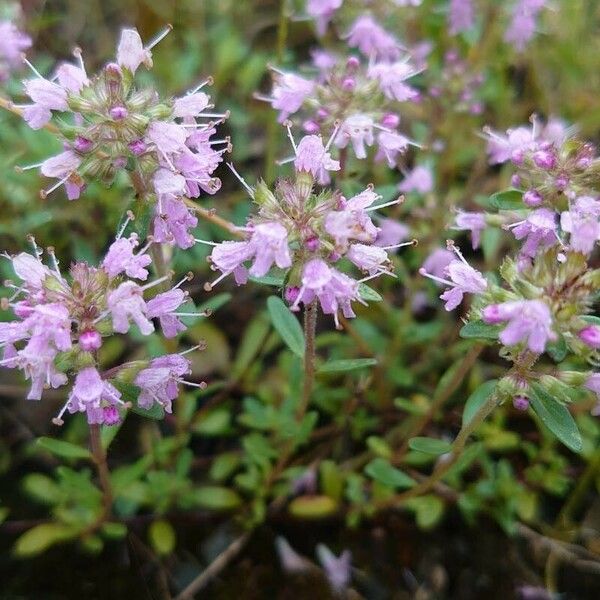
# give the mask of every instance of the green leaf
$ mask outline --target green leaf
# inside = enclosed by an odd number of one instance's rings
[[[600,327],[600,317],[595,316],[591,315],[582,315],[580,318],[584,321],[590,324],[595,325]]]
[[[20,536],[15,543],[14,550],[15,554],[20,557],[27,557],[34,556],[43,552],[54,544],[74,538],[77,534],[77,530],[70,526],[59,523],[44,523],[36,526],[30,529]]]
[[[101,528],[102,532],[107,538],[112,539],[121,539],[125,537],[127,533],[127,527],[124,523],[116,522],[111,522],[109,521],[102,524]]]
[[[168,521],[162,520],[156,520],[150,526],[148,532],[149,541],[154,550],[161,556],[166,556],[172,553],[175,547],[176,541],[176,535],[174,529]]]
[[[366,474],[375,480],[385,485],[396,489],[401,488],[403,489],[412,487],[416,482],[410,477],[400,470],[392,466],[389,461],[383,458],[376,458],[367,464],[364,470]]]
[[[560,363],[566,358],[568,351],[567,343],[563,335],[559,335],[558,340],[547,345],[546,350],[550,356],[556,363]]]
[[[281,298],[274,296],[270,296],[267,300],[268,309],[273,325],[291,351],[298,356],[302,358],[304,356],[305,342],[302,328],[298,320],[286,305]]]
[[[192,429],[195,433],[207,436],[213,436],[220,435],[227,431],[230,427],[231,413],[227,408],[221,407],[217,407],[212,410],[204,414],[194,422]]]
[[[321,496],[301,496],[296,498],[290,502],[288,509],[293,516],[303,519],[319,519],[327,517],[333,514],[337,511],[338,505],[336,501],[329,496],[319,495]]]
[[[367,285],[362,282],[359,286],[359,294],[361,298],[367,302],[379,302],[383,301],[383,297],[377,292]]]
[[[460,329],[460,336],[467,339],[487,339],[496,340],[501,327],[497,325],[489,325],[479,320],[467,323]]]
[[[494,391],[498,381],[494,379],[486,382],[482,384],[470,395],[465,404],[462,417],[462,426],[465,427],[472,419],[479,409],[483,406]]]
[[[282,288],[284,284],[284,277],[270,276],[256,277],[250,276],[249,279],[254,282],[261,284],[275,287]]]
[[[41,437],[36,442],[38,446],[58,456],[65,458],[69,458],[86,459],[91,460],[92,456],[89,450],[68,442],[46,437]]]
[[[522,210],[526,208],[522,200],[523,191],[511,188],[494,194],[490,198],[490,203],[492,207],[501,210]]]
[[[363,359],[342,359],[329,361],[322,365],[318,370],[319,373],[323,373],[344,372],[377,365],[377,360],[372,358],[365,358]]]
[[[59,502],[62,496],[60,487],[56,483],[54,480],[47,476],[39,473],[31,473],[25,477],[23,484],[25,491],[39,501],[48,504],[55,504]]]
[[[563,443],[573,451],[579,453],[582,449],[582,439],[578,427],[568,409],[561,403],[554,398],[539,384],[532,384],[530,387],[530,400],[533,409],[550,431]]]
[[[238,348],[235,360],[231,368],[231,378],[236,381],[246,370],[264,346],[265,339],[270,331],[270,325],[264,314],[261,313],[248,324]]]
[[[434,495],[428,495],[416,498],[412,498],[406,501],[406,506],[415,512],[417,524],[421,529],[430,529],[435,526],[443,515],[444,507],[444,502],[438,497]]]
[[[416,437],[409,440],[408,444],[411,449],[418,452],[434,455],[440,455],[445,454],[451,451],[452,444],[443,440],[425,437]]]
[[[194,490],[193,497],[195,504],[203,508],[214,510],[230,510],[238,507],[241,503],[241,499],[236,492],[228,488],[217,486],[203,486]]]
[[[208,310],[214,312],[215,312],[220,308],[231,300],[233,294],[226,292],[224,292],[216,295],[207,301],[198,306],[197,309],[198,311],[203,312]]]

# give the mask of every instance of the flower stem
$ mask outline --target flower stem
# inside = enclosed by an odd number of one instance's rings
[[[101,430],[99,424],[89,424],[90,442],[90,447],[94,463],[95,463],[103,495],[104,517],[110,517],[113,497],[110,477],[110,473],[106,458],[106,452],[102,445],[101,438]]]
[[[302,418],[306,411],[310,401],[314,385],[315,371],[315,360],[316,356],[315,349],[315,341],[317,318],[317,305],[315,300],[305,307],[304,314],[304,332],[305,342],[304,365],[304,378],[302,400],[297,412],[298,418]]]
[[[437,466],[429,477],[405,492],[396,495],[389,499],[377,504],[376,509],[389,508],[395,506],[409,499],[425,493],[435,486],[446,474],[456,462],[462,453],[469,437],[476,429],[494,409],[497,405],[499,400],[496,394],[492,394],[485,404],[482,405],[469,422],[462,427],[454,441],[449,452],[446,460],[438,462]]]

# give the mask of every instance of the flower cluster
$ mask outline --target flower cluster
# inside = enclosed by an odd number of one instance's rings
[[[73,263],[67,276],[62,274],[52,248],[47,249],[50,266],[41,261],[42,252],[32,239],[35,254],[22,253],[12,257],[4,255],[10,260],[18,282],[6,281],[5,285],[14,292],[11,297],[2,299],[2,309],[12,308],[15,320],[0,323],[0,345],[3,349],[2,367],[20,369],[31,384],[28,399],[40,400],[44,388],[58,388],[68,384],[70,374],[75,378],[66,403],[54,421],[61,425],[64,412],[85,412],[90,423],[114,424],[120,420],[120,410],[127,408],[118,389],[119,372],[127,372],[141,390],[139,405],[147,408],[156,401],[168,411],[177,391],[177,384],[190,369],[189,361],[180,355],[168,356],[145,363],[141,361],[132,366],[112,369],[112,379],[99,373],[97,353],[108,336],[128,332],[134,323],[142,335],[150,335],[155,329],[152,319],[157,319],[166,337],[172,337],[186,328],[180,317],[199,315],[184,309],[189,295],[180,288],[189,276],[170,289],[148,298],[169,276],[162,277],[148,283],[150,258],[147,253],[148,245],[140,248],[136,235],[132,234],[129,238],[119,237],[109,248],[100,266],[93,267],[84,262]]]
[[[543,128],[534,118],[532,126],[513,129],[502,135],[488,130],[490,163],[511,162],[516,169],[511,182],[522,189],[511,189],[492,198],[497,214],[458,211],[455,228],[472,231],[474,247],[478,246],[480,233],[489,225],[500,225],[521,242],[518,254],[505,260],[500,270],[505,286],[492,284],[481,290],[470,316],[488,328],[488,337],[497,338],[503,347],[502,355],[514,363],[510,375],[503,380],[504,392],[516,398],[515,405],[526,407],[531,385],[541,384],[561,401],[570,401],[570,391],[582,386],[598,394],[598,374],[587,371],[558,371],[555,376],[535,372],[532,367],[544,352],[560,364],[569,354],[581,364],[597,365],[600,342],[600,322],[592,313],[600,279],[600,270],[591,268],[591,256],[600,238],[600,161],[592,145],[572,137],[562,123],[552,120]],[[457,282],[450,264],[447,268],[453,283]],[[461,290],[467,291],[463,276]],[[455,304],[446,297],[447,307]]]
[[[222,159],[222,154],[230,148],[229,140],[214,140],[215,128],[227,115],[212,112],[210,97],[202,89],[210,80],[203,82],[183,97],[163,100],[152,87],[137,88],[133,79],[140,65],[152,67],[152,48],[169,32],[169,27],[146,47],[135,29],[124,29],[118,46],[116,61],[108,64],[96,75],[88,76],[79,49],[75,53],[78,64],[60,63],[53,78],[46,79],[27,61],[36,76],[24,83],[25,91],[32,103],[22,106],[24,119],[34,130],[46,126],[52,118],[64,145],[63,152],[42,162],[25,168],[40,167],[44,176],[57,179],[56,183],[41,193],[44,197],[63,185],[70,200],[78,199],[88,180],[99,180],[109,184],[118,172],[125,169],[137,180],[136,191],[154,206],[154,236],[156,240],[186,248],[194,244],[189,229],[197,225],[197,219],[186,206],[185,199],[198,197],[202,191],[212,194],[220,188],[220,181],[212,175]]]
[[[13,70],[18,69],[22,64],[22,53],[31,47],[32,41],[28,35],[18,29],[14,22],[10,20],[0,20],[0,82],[7,80]]]
[[[351,304],[356,301],[365,304],[361,283],[384,274],[394,275],[388,251],[403,245],[397,242],[406,234],[404,229],[394,231],[388,226],[386,245],[376,245],[380,230],[371,219],[370,212],[397,202],[401,199],[377,206],[378,195],[369,187],[359,194],[347,199],[338,192],[329,190],[315,191],[315,182],[325,180],[325,172],[339,170],[339,162],[331,158],[329,150],[333,137],[326,146],[318,135],[307,135],[294,148],[295,179],[280,180],[273,192],[262,182],[253,189],[244,183],[250,196],[258,206],[258,212],[251,217],[243,231],[247,239],[238,242],[228,241],[215,245],[209,258],[212,268],[221,272],[221,276],[206,286],[208,290],[231,273],[239,285],[245,283],[249,275],[260,278],[268,274],[274,266],[282,271],[285,284],[285,298],[294,310],[318,301],[324,313],[332,315],[338,328],[340,311],[346,318],[355,317]],[[364,278],[356,280],[342,270],[352,263],[364,273]]]
[[[446,52],[444,56],[444,61],[440,72],[430,71],[430,77],[434,82],[429,88],[429,94],[438,101],[458,112],[465,112],[475,115],[479,115],[483,112],[484,106],[481,97],[480,89],[485,80],[483,73],[479,72],[474,72],[472,66],[459,56],[458,51],[453,49]]]
[[[318,49],[313,54],[313,63],[317,73],[311,78],[274,69],[274,85],[270,96],[260,98],[269,102],[279,113],[279,121],[284,122],[293,115],[298,115],[307,134],[326,133],[337,127],[333,145],[341,149],[350,146],[358,159],[366,159],[368,147],[377,146],[376,160],[386,160],[390,167],[395,167],[398,158],[412,142],[397,130],[400,124],[399,103],[419,100],[420,93],[406,82],[422,70],[409,63],[409,56],[397,39],[384,30],[368,15],[360,16],[347,33],[346,42],[352,48],[356,48],[365,56],[341,56]]]

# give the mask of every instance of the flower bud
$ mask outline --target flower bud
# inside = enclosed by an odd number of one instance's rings
[[[110,109],[109,114],[112,119],[116,121],[120,121],[125,119],[128,115],[128,109],[123,106],[115,106]]]
[[[533,158],[534,163],[540,168],[546,170],[553,169],[556,165],[556,158],[553,152],[546,150],[540,150],[534,153]]]
[[[347,59],[346,66],[347,70],[351,71],[355,71],[360,65],[360,61],[357,57],[353,56],[352,56]]]
[[[102,409],[103,413],[104,424],[110,426],[118,424],[120,421],[120,415],[118,409],[114,406],[107,406]]]
[[[539,192],[535,189],[531,189],[526,192],[523,196],[523,201],[527,206],[532,207],[536,207],[541,205],[543,201],[543,198]]]
[[[140,156],[146,151],[147,147],[146,143],[141,139],[131,141],[128,145],[129,150],[136,156]]]
[[[511,177],[511,185],[515,188],[519,188],[521,184],[521,177],[517,174],[513,174]]]
[[[567,385],[571,387],[577,387],[583,385],[589,377],[589,373],[576,371],[560,371],[557,375],[559,379]]]
[[[346,77],[342,82],[342,88],[346,91],[352,91],[355,89],[356,83],[355,79],[351,77]]]
[[[486,307],[482,310],[482,320],[487,324],[495,325],[503,322],[504,320],[501,316],[501,312],[498,304],[493,304]]]
[[[87,352],[97,351],[102,345],[102,338],[98,331],[94,330],[88,330],[81,333],[78,342],[81,349]]]
[[[564,191],[567,188],[569,184],[569,180],[567,176],[565,175],[560,175],[555,179],[554,184],[556,189],[560,191]]]
[[[289,304],[293,304],[296,300],[298,297],[300,290],[300,288],[296,286],[288,286],[285,290],[284,295],[285,299]]]
[[[400,121],[400,117],[393,113],[388,113],[384,115],[382,121],[382,125],[386,127],[394,129],[399,125]]]
[[[523,396],[515,396],[513,399],[513,404],[514,408],[520,411],[526,411],[529,407],[529,400],[527,397]]]
[[[92,149],[94,145],[92,141],[82,136],[77,136],[73,143],[73,148],[78,152],[83,153],[87,153]]]
[[[305,241],[305,245],[306,249],[310,252],[315,252],[319,249],[320,245],[320,243],[318,237],[314,236],[309,238]]]
[[[520,165],[523,163],[524,157],[524,153],[522,150],[518,149],[512,152],[511,157],[511,161],[516,165]]]
[[[600,349],[600,327],[594,325],[590,325],[579,331],[578,336],[584,343],[592,348],[596,349]]]
[[[306,133],[311,134],[315,134],[319,132],[320,130],[320,126],[315,121],[311,120],[306,120],[303,124],[303,128]]]

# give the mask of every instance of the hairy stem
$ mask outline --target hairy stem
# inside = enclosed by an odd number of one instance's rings
[[[315,361],[316,357],[315,348],[315,342],[317,318],[317,305],[315,300],[305,307],[304,312],[304,332],[305,342],[304,365],[304,378],[302,400],[297,413],[298,418],[302,418],[304,415],[310,402],[314,385],[315,373]]]
[[[101,430],[99,424],[89,424],[90,443],[90,447],[94,463],[95,463],[103,495],[103,502],[105,517],[109,517],[111,512],[112,502],[113,498],[110,477],[110,473],[106,458],[106,452],[102,445],[101,438]]]

